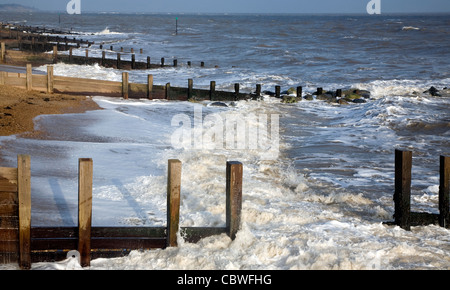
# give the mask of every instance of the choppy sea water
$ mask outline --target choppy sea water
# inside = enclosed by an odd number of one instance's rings
[[[179,67],[130,72],[132,82],[145,82],[147,74],[152,73],[156,83],[185,86],[188,78],[194,79],[194,86],[208,87],[211,80],[216,80],[217,89],[232,90],[234,83],[240,83],[242,90],[252,91],[258,82],[268,91],[279,85],[284,89],[302,85],[305,94],[314,92],[318,86],[331,90],[357,87],[371,91],[371,99],[362,104],[339,105],[318,100],[287,104],[267,96],[260,102],[240,102],[227,109],[200,104],[139,100],[126,101],[95,96],[94,100],[105,109],[80,115],[42,116],[36,119],[36,126],[48,132],[46,140],[33,140],[16,137],[2,138],[2,152],[12,165],[18,153],[32,154],[33,225],[73,225],[76,221],[76,174],[78,157],[94,158],[94,225],[165,225],[165,195],[167,158],[178,158],[183,161],[181,226],[220,226],[224,224],[225,163],[228,159],[244,162],[243,226],[237,240],[232,242],[223,236],[209,238],[197,244],[184,244],[178,249],[134,253],[128,258],[93,262],[94,268],[293,269],[333,269],[348,268],[383,269],[450,268],[450,231],[434,226],[418,227],[409,232],[381,224],[393,218],[394,148],[413,150],[412,210],[437,213],[439,155],[450,155],[450,100],[422,93],[431,86],[441,89],[449,85],[449,15],[386,15],[373,17],[353,15],[98,15],[88,14],[62,18],[61,27],[81,33],[84,38],[126,49],[144,50],[142,57],[178,59]],[[194,122],[195,110],[201,108],[204,115],[216,114],[224,119],[230,114],[280,116],[280,154],[276,160],[263,160],[259,150],[174,148],[171,139],[176,128],[171,122],[176,114],[185,114]],[[56,64],[54,74],[115,80],[121,80],[121,71],[99,67]],[[59,28],[58,14],[4,16],[5,21],[24,21],[28,24]],[[186,61],[207,63],[205,68],[187,67]],[[178,34],[175,36],[175,17],[178,17]],[[91,51],[100,55],[101,50],[95,45]],[[49,210],[55,218],[48,219]]]

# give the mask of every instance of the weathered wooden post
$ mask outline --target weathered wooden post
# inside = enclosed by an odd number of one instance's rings
[[[93,162],[92,159],[87,158],[79,159],[79,182],[78,197],[79,201],[78,212],[78,251],[80,254],[80,266],[85,267],[90,266],[91,248],[91,231],[92,209],[93,166]]]
[[[132,54],[131,64],[131,68],[134,69],[136,68],[136,63],[135,54]]]
[[[85,51],[85,64],[88,64],[89,62],[89,51],[87,48]]]
[[[180,203],[181,181],[182,163],[178,160],[172,159],[168,161],[168,174],[167,197],[167,247],[177,247],[177,233],[179,229],[179,219]]]
[[[210,81],[210,100],[213,101],[214,99],[215,92],[216,82],[214,81]]]
[[[105,66],[106,62],[106,51],[103,50],[102,53],[102,66]]]
[[[440,156],[440,176],[439,199],[439,213],[440,211],[439,219],[439,223],[441,227],[450,228],[450,215],[449,211],[450,203],[450,157]]]
[[[30,161],[30,156],[26,155],[18,155],[18,167],[17,172],[18,184],[17,184],[19,208],[19,264],[22,269],[31,269],[31,184]]]
[[[336,97],[337,97],[341,98],[342,96],[342,89],[337,89],[336,92]]]
[[[54,73],[53,66],[47,66],[47,93],[53,93],[54,89]]]
[[[166,100],[170,100],[170,83],[166,83],[165,90],[165,98]]]
[[[259,96],[257,97],[261,96],[261,84],[257,84],[256,87],[256,91],[255,92],[256,96]]]
[[[275,97],[280,98],[281,96],[281,88],[278,84],[276,87],[275,85]]]
[[[173,62],[173,66],[176,67],[177,67],[177,59],[174,59]]]
[[[32,89],[32,66],[31,64],[27,64],[26,67],[26,89],[29,91],[33,90]]]
[[[302,95],[302,86],[298,86],[296,92],[297,99],[298,97],[301,101]]]
[[[59,47],[55,45],[54,47],[53,45],[53,63],[57,63],[58,48]]]
[[[203,66],[204,68],[205,64],[202,60],[201,65],[202,68]]]
[[[2,42],[1,45],[1,54],[0,59],[1,63],[6,63],[6,47],[4,42]]]
[[[395,190],[394,195],[395,211],[394,216],[395,220],[395,224],[406,230],[410,231],[410,226],[411,222],[410,217],[410,208],[411,186],[412,153],[411,151],[402,151],[395,149]]]
[[[243,172],[243,167],[242,163],[233,161],[228,161],[226,169],[226,231],[230,238],[234,240],[236,237],[236,235],[240,228],[241,219],[242,201],[242,194]]]
[[[150,69],[151,67],[151,59],[149,55],[147,58],[147,69]]]
[[[143,49],[141,47],[140,52],[140,54],[143,54]]]
[[[188,67],[191,67],[191,61],[188,61],[187,64]]]
[[[318,87],[316,92],[317,96],[324,94],[323,93],[323,88],[319,87]]]
[[[188,83],[187,98],[188,100],[192,98],[193,92],[193,79],[188,79]]]
[[[152,99],[153,83],[153,75],[149,74],[148,77],[148,78],[147,95],[148,99]]]
[[[127,72],[123,72],[122,75],[122,96],[124,99],[128,99],[129,95],[129,73]]]
[[[163,58],[161,58],[161,67],[165,67],[164,66],[165,59]]]
[[[72,63],[73,61],[73,48],[70,48],[69,51],[69,63]]]
[[[119,53],[117,53],[117,65],[116,63],[117,69],[120,69],[121,63],[121,54]]]

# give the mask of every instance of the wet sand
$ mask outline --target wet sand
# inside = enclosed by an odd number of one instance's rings
[[[42,134],[34,129],[34,118],[40,115],[74,113],[82,113],[91,110],[101,109],[90,97],[60,94],[50,94],[34,91],[28,91],[24,89],[1,85],[0,88],[0,136],[5,136],[21,134],[25,137],[31,137],[35,138]]]

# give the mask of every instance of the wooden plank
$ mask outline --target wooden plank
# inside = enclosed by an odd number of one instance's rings
[[[16,241],[1,241],[0,239],[0,253],[18,253],[19,251],[19,243]]]
[[[78,245],[78,250],[80,253],[80,263],[82,267],[86,267],[90,265],[91,239],[91,231],[92,209],[92,197],[93,175],[93,163],[92,159],[87,158],[79,159],[79,190],[78,227],[79,231],[78,238],[79,238]]]
[[[227,228],[225,227],[209,228],[211,227],[181,227],[180,231],[185,241],[192,243],[196,243],[200,240],[204,238],[225,233],[227,233]]]
[[[179,229],[179,216],[180,202],[181,180],[182,162],[179,160],[172,159],[168,161],[168,174],[167,197],[167,247],[177,247],[177,233]]]
[[[23,268],[28,270],[31,266],[31,258],[30,253],[31,237],[30,233],[31,229],[31,186],[30,182],[31,178],[30,167],[30,156],[26,155],[18,155],[18,187],[19,209],[19,236],[20,240],[19,245],[20,253],[20,260],[19,265]]]
[[[410,219],[410,207],[411,185],[412,151],[403,151],[395,149],[395,190],[394,194],[395,210],[394,216],[396,224],[402,228],[409,231],[411,226]]]
[[[18,220],[18,216],[16,215],[14,216],[0,216],[0,228],[6,229],[13,228],[18,228],[19,223]]]
[[[1,168],[0,169],[0,179],[4,179],[9,181],[10,183],[17,184],[17,168],[13,168],[3,167]]]
[[[15,192],[0,192],[0,204],[5,205],[18,205],[18,196],[17,191]]]
[[[45,75],[33,75],[32,77],[33,89],[39,91],[46,92],[47,90],[47,76]]]
[[[135,98],[147,98],[148,96],[148,85],[146,84],[130,83],[129,85],[129,89],[130,91],[129,96]]]
[[[122,85],[120,82],[116,82],[100,80],[96,80],[77,78],[67,77],[55,76],[54,85],[55,90],[64,93],[83,93],[112,94],[116,94],[120,95],[122,92]]]
[[[226,173],[226,222],[227,234],[234,240],[238,231],[240,228],[241,219],[242,201],[242,194],[243,172],[243,165],[239,162],[231,161],[227,162]]]
[[[0,228],[0,241],[14,241],[18,242],[19,240],[19,234],[18,229],[6,229]]]
[[[440,214],[439,221],[440,226],[447,228],[450,228],[450,208],[449,210],[450,204],[450,157],[440,156],[440,177],[439,200],[439,210]]]
[[[166,227],[91,227],[91,238],[104,237],[122,237],[127,238],[134,237],[138,238],[145,237],[154,237],[152,238],[165,237],[166,235]],[[78,227],[33,227],[31,234],[33,239],[55,238],[74,237],[78,237]]]
[[[13,183],[12,184],[9,180],[2,178],[0,178],[0,192],[17,192],[17,184]]]
[[[18,205],[16,204],[0,204],[0,217],[9,216],[17,216],[18,214]]]

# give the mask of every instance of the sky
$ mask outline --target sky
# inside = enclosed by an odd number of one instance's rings
[[[419,13],[442,12],[450,13],[450,0],[225,0],[126,0],[78,0],[81,4],[81,12],[142,12],[146,13],[159,12],[190,13],[335,13],[339,14],[350,13],[367,13],[366,6],[371,1],[378,1],[381,5],[381,14],[386,13]],[[19,4],[47,11],[66,11],[66,6],[72,0],[0,0],[0,4]]]

